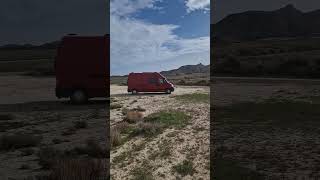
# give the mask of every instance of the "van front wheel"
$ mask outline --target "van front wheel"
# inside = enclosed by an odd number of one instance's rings
[[[169,89],[167,89],[166,92],[166,94],[171,94],[171,90]]]
[[[132,94],[137,94],[137,90],[132,90]]]
[[[88,101],[88,97],[86,93],[84,92],[86,91],[80,90],[75,90],[70,97],[71,102],[75,104],[82,104],[87,102]]]

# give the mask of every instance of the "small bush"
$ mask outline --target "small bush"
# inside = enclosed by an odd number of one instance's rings
[[[145,122],[143,123],[139,123],[137,128],[134,128],[131,133],[130,136],[136,136],[143,135],[149,137],[156,135],[160,133],[162,129],[162,127],[159,123],[155,123]]]
[[[38,155],[39,161],[39,165],[44,169],[49,169],[53,168],[53,167],[57,160],[61,158],[63,155],[63,153],[61,151],[54,148],[50,146],[45,146],[47,147],[41,147],[37,155]]]
[[[71,150],[72,151],[68,151],[64,154],[75,155],[86,155],[90,157],[97,158],[105,158],[109,157],[108,151],[107,148],[104,148],[98,143],[94,140],[92,139],[88,139],[86,143],[86,146],[81,147],[77,147]]]
[[[133,178],[133,180],[154,180],[151,170],[152,169],[144,168],[136,168],[138,169],[134,169],[131,174],[132,174]]]
[[[200,86],[210,86],[210,82],[206,80],[199,80],[201,81],[197,81],[195,84],[195,85]]]
[[[192,175],[193,175],[195,170],[194,170],[193,166],[193,162],[186,160],[183,161],[183,162],[175,166],[173,166],[173,170],[180,174],[181,176]]]
[[[42,138],[41,136],[28,135],[24,134],[18,135],[3,135],[0,139],[0,150],[12,150],[27,147],[31,147],[36,146],[41,142]]]
[[[123,121],[119,123],[114,126],[111,130],[112,132],[112,130],[117,131],[121,134],[124,133],[128,133],[130,132],[132,128],[128,122]]]
[[[115,104],[110,104],[110,109],[118,109],[122,107],[122,106],[123,105],[119,104],[113,103]]]
[[[123,115],[127,115],[127,114],[129,110],[128,108],[122,108],[122,113]]]
[[[186,85],[186,81],[185,80],[181,80],[176,83],[179,85]]]

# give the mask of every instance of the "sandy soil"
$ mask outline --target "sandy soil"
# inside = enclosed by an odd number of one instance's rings
[[[296,126],[280,127],[262,128],[254,123],[246,124],[236,128],[226,123],[219,123],[219,116],[215,116],[215,111],[213,110],[211,129],[212,127],[211,136],[211,148],[216,149],[219,154],[223,154],[225,158],[233,160],[242,166],[264,175],[272,179],[315,179],[320,176],[319,172],[320,162],[319,152],[320,148],[319,144],[320,138],[318,128],[314,127],[307,130]],[[290,80],[282,79],[278,80],[272,79],[266,80],[262,79],[219,79],[218,78],[212,86],[212,97],[214,102],[212,108],[228,106],[242,102],[247,102],[251,101],[260,102],[271,98],[291,100],[306,101],[315,100],[311,98],[320,97],[320,86],[319,81],[297,80]],[[300,125],[306,125],[303,121]],[[212,159],[211,163],[216,162]]]
[[[168,109],[176,109],[183,111],[192,116],[191,123],[181,129],[169,128],[155,137],[147,140],[142,137],[135,137],[119,147],[111,150],[111,179],[128,179],[132,178],[132,171],[143,166],[147,163],[154,179],[209,179],[209,114],[209,103],[184,103],[177,101],[174,97],[178,95],[189,94],[196,92],[201,93],[209,93],[209,87],[189,87],[185,86],[177,87],[175,91],[171,95],[161,94],[150,94],[130,95],[126,92],[127,86],[121,86],[111,85],[111,97],[117,100],[123,107],[131,109],[139,106],[145,109],[144,116],[147,116],[152,113]],[[195,172],[192,176],[189,175],[182,177],[171,169],[171,168],[185,160],[192,161]],[[151,159],[152,153],[159,151],[163,143],[167,143],[171,152],[169,158],[159,158]],[[111,126],[123,121],[124,117],[119,109],[112,109],[110,116]],[[119,162],[115,160],[123,154],[131,152],[131,155]],[[139,146],[142,148],[135,148]]]
[[[67,100],[58,100],[54,95],[55,82],[55,78],[37,78],[22,76],[9,75],[7,76],[0,76],[0,114],[13,116],[13,119],[3,120],[0,121],[0,127],[7,127],[5,128],[0,128],[0,137],[5,135],[22,134],[41,136],[42,139],[39,145],[32,147],[14,149],[7,151],[1,151],[0,158],[0,179],[5,179],[9,177],[16,178],[23,178],[29,176],[41,174],[46,171],[39,164],[39,159],[37,155],[39,151],[40,147],[47,146],[63,151],[70,150],[76,147],[84,147],[88,139],[92,139],[103,147],[106,147],[107,132],[106,128],[107,120],[106,100],[92,100],[89,104],[77,106],[69,104]],[[88,127],[82,128],[74,128],[77,121],[85,121]],[[22,152],[32,149],[32,153],[27,155]]]

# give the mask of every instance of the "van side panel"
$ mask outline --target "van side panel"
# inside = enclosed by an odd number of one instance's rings
[[[132,92],[132,90],[136,90],[139,92],[164,92],[168,89],[172,89],[172,87],[167,84],[160,84],[160,79],[164,79],[164,78],[161,74],[157,73],[130,73],[128,77],[128,92]]]
[[[57,54],[55,65],[56,69],[56,80],[57,78],[56,93],[57,97],[69,97],[73,90],[78,89],[84,89],[89,97],[106,97],[109,93],[109,87],[108,87],[110,79],[109,76],[109,59],[110,55],[109,50],[109,36],[99,37],[82,37],[77,36],[73,37],[67,37],[63,38]]]

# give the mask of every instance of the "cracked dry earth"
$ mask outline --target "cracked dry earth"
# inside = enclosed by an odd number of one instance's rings
[[[236,79],[232,82],[228,81],[218,80],[212,85],[212,96],[214,96],[213,114],[214,120],[211,124],[213,130],[211,133],[212,148],[226,160],[238,163],[242,167],[248,168],[254,172],[258,172],[268,179],[319,179],[320,175],[320,146],[319,123],[314,114],[318,114],[318,110],[308,111],[297,120],[292,122],[289,118],[285,124],[268,126],[261,123],[255,119],[247,119],[249,123],[236,124],[232,121],[228,123],[228,119],[221,119],[214,108],[221,107],[231,107],[236,104],[243,102],[262,102],[266,99],[278,99],[302,102],[311,103],[310,108],[319,105],[320,89],[320,81],[313,81],[273,80],[272,82],[267,80],[245,80],[237,81]],[[255,113],[248,109],[247,113]],[[212,159],[212,163],[216,162]]]
[[[163,110],[171,110],[173,109],[185,112],[192,117],[190,123],[181,129],[178,129],[169,127],[160,134],[150,139],[146,139],[143,137],[136,137],[126,142],[122,145],[111,150],[111,155],[110,159],[111,165],[111,179],[133,179],[132,172],[135,170],[145,166],[152,172],[153,179],[209,179],[210,164],[209,157],[209,132],[210,124],[209,120],[210,112],[209,103],[186,103],[178,101],[173,97],[178,95],[196,93],[209,93],[209,87],[177,87],[175,92],[170,95],[164,94],[152,94],[130,95],[126,92],[127,86],[121,86],[111,85],[111,98],[113,98],[124,107],[130,109],[140,106],[145,109],[144,116],[148,116],[149,114]],[[173,166],[183,162],[185,160],[193,161],[193,167],[194,171],[193,175],[182,176],[173,170]],[[124,119],[120,109],[112,109],[110,116],[110,121],[111,127],[120,122]],[[158,157],[154,157],[155,152],[159,152],[164,145],[168,147],[170,152],[170,156],[165,158]],[[117,160],[126,153],[127,155],[121,161]]]

